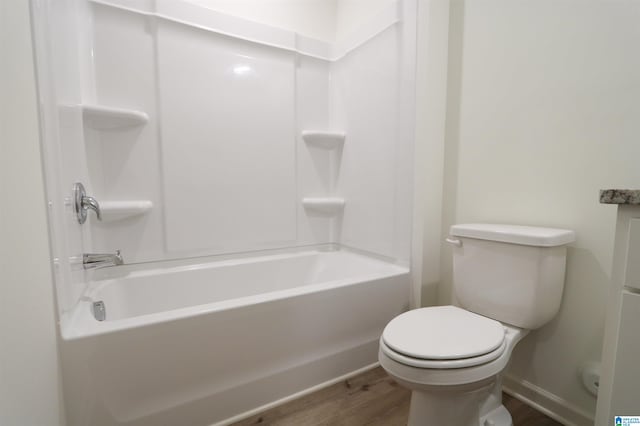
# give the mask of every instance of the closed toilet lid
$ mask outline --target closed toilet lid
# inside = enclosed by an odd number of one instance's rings
[[[501,347],[504,341],[505,333],[504,327],[497,321],[465,310],[454,306],[441,306],[417,309],[406,312],[393,319],[385,328],[382,335],[382,339],[386,346],[398,353],[413,358],[428,360],[451,360],[476,357],[492,352]]]

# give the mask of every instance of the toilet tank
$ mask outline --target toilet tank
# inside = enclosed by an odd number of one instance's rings
[[[574,232],[569,230],[511,225],[481,224],[453,225],[450,230],[451,237],[448,241],[454,243],[453,258],[453,283],[455,294],[460,306],[470,311],[519,327],[529,329],[539,328],[553,318],[559,310],[564,284],[566,257],[566,245],[576,240]]]

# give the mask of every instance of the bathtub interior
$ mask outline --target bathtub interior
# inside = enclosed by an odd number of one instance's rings
[[[70,320],[61,332],[65,340],[138,327],[158,322],[173,321],[191,316],[244,307],[345,286],[362,284],[370,281],[395,277],[408,277],[409,268],[392,260],[365,254],[345,248],[334,248],[330,251],[320,248],[308,248],[299,250],[223,259],[209,258],[171,263],[167,262],[131,266],[125,269],[104,270],[92,280],[81,300],[76,306]],[[94,313],[94,303],[102,303],[105,315],[99,322]]]

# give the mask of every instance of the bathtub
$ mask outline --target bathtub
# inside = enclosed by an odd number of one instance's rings
[[[85,294],[63,326],[61,351],[67,416],[70,425],[126,425],[133,426],[182,425],[224,425],[308,392],[375,365],[377,358],[377,342],[383,328],[390,319],[409,308],[409,268],[380,259],[343,249],[333,251],[311,250],[220,260],[114,268],[97,271]],[[96,320],[93,307],[97,303],[103,303],[106,315],[103,321]]]

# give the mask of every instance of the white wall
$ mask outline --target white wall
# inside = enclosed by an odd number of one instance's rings
[[[442,239],[442,209],[447,88],[449,13],[449,0],[423,0],[418,3],[417,60],[416,83],[416,112],[414,176],[415,194],[415,214],[413,222],[414,244],[412,248],[414,264],[422,264],[421,276],[418,284],[422,306],[436,305],[438,288],[441,276],[440,265],[440,243]]]
[[[331,88],[330,99],[331,127],[346,132],[337,181],[337,193],[345,197],[346,204],[340,225],[339,241],[347,246],[365,250],[407,262],[410,257],[412,206],[412,177],[415,79],[415,2],[407,0],[404,4],[403,24],[396,23],[396,15],[388,10],[379,13],[390,25],[358,47],[331,64]]]
[[[511,383],[525,391],[538,387],[560,398],[561,404],[577,413],[577,418],[593,416],[596,401],[579,384],[578,370],[585,361],[599,359],[600,355],[611,264],[616,208],[598,204],[598,189],[638,187],[640,172],[637,161],[640,156],[640,101],[640,57],[634,49],[640,42],[640,3],[628,0],[619,1],[525,0],[516,2],[505,0],[452,1],[450,28],[449,76],[443,231],[456,222],[500,222],[561,227],[576,230],[577,240],[569,249],[565,291],[560,313],[550,324],[532,333],[516,348],[510,369]],[[443,245],[442,268],[448,272],[440,287],[440,303],[450,302],[451,249]]]
[[[335,30],[336,0],[187,0],[190,2],[232,15],[293,31],[303,35],[330,42],[334,40]]]
[[[232,15],[293,31],[303,35],[329,42],[342,40],[351,33],[356,25],[377,12],[385,5],[395,0],[186,0],[192,3]]]
[[[330,242],[331,216],[314,214],[299,207],[302,197],[325,195],[325,163],[318,152],[300,139],[301,130],[328,129],[328,96],[329,62],[195,28],[159,20],[155,32],[147,31],[146,16],[103,5],[91,7],[91,16],[84,19],[92,22],[94,98],[87,101],[103,105],[125,107],[147,112],[150,122],[142,127],[106,131],[85,129],[83,145],[77,147],[81,163],[87,163],[87,174],[79,178],[100,202],[135,199],[150,200],[155,207],[145,215],[99,222],[92,215],[82,228],[91,230],[93,243],[84,250],[109,253],[121,248],[126,263],[134,263],[171,258],[323,243]],[[258,34],[280,36],[293,34],[281,30],[269,32],[261,25],[254,24]],[[199,6],[197,10],[203,24],[204,18],[219,15]],[[184,209],[199,196],[201,200],[197,209]],[[252,126],[245,125],[248,116]],[[80,227],[76,222],[70,228]]]
[[[395,0],[336,0],[335,33],[335,40],[340,41],[347,37],[354,30],[356,25],[377,12],[388,3],[391,3]]]
[[[345,132],[347,136],[342,153],[337,192],[347,200],[341,227],[340,242],[349,246],[393,257],[396,219],[396,165],[394,161],[402,144],[398,141],[399,66],[400,53],[397,48],[400,34],[396,26],[389,28],[357,50],[332,64],[331,72],[332,126]]]
[[[30,36],[28,1],[0,2],[0,50],[3,60],[0,69],[0,423],[4,426],[42,425],[53,426],[64,424],[60,393],[56,334],[46,221],[45,202],[40,161],[35,85]]]

